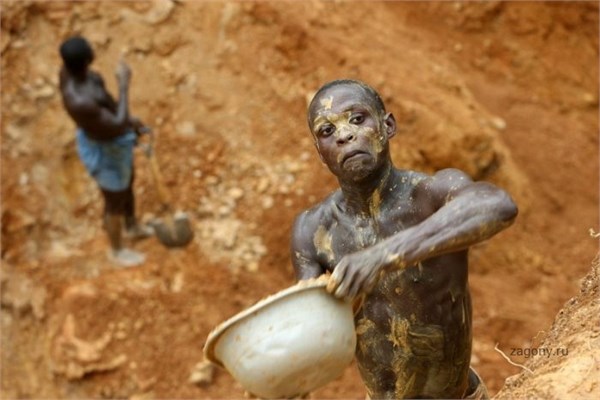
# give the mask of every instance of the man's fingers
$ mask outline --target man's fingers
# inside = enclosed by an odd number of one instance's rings
[[[363,280],[359,278],[361,277],[356,277],[353,281],[348,291],[347,292],[347,297],[351,299],[354,299],[358,294],[361,290],[362,286],[362,282]]]
[[[344,278],[339,284],[337,288],[334,293],[334,296],[341,299],[346,299],[348,296],[348,289],[352,282],[349,278],[348,274],[345,274]]]
[[[327,291],[333,294],[337,297],[339,297],[338,292],[343,283],[346,270],[346,264],[343,258],[334,269],[332,274],[329,279],[327,287],[326,286]]]
[[[357,275],[354,277],[352,286],[349,291],[349,295],[353,299],[362,294],[368,293],[373,288],[370,287],[371,279],[370,275],[364,275],[366,271],[358,271]]]
[[[328,282],[326,288],[326,289],[329,293],[333,293],[336,289],[339,283],[337,282],[333,276],[334,275],[331,275],[328,280]]]
[[[378,281],[378,274],[374,274],[370,276],[366,282],[365,287],[364,289],[365,293],[368,293],[374,288]]]
[[[127,65],[125,61],[121,59],[118,63],[116,70],[116,75],[118,79],[121,83],[128,83],[131,74],[129,66]]]
[[[346,292],[348,297],[353,299],[362,293],[367,294],[372,291],[376,284],[377,284],[379,275],[373,271],[367,272],[365,268],[364,270],[355,270],[352,279],[346,279],[351,281]]]
[[[334,291],[334,296],[338,298],[342,299],[346,297],[346,292],[342,282],[342,284],[336,289],[335,293]]]

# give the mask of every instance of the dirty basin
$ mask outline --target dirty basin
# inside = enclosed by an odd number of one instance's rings
[[[320,387],[340,376],[353,359],[356,343],[352,305],[335,298],[325,291],[326,279],[315,279],[301,282],[264,299],[216,327],[208,336],[204,349],[205,357],[210,361],[225,368],[249,393],[264,398],[287,398],[307,393]]]

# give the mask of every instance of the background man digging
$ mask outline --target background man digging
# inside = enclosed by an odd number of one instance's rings
[[[83,37],[72,37],[61,44],[60,49],[63,65],[60,71],[60,88],[65,109],[77,125],[77,146],[79,155],[87,170],[97,183],[104,198],[104,225],[110,241],[111,248],[110,257],[119,264],[125,266],[133,266],[144,262],[144,254],[124,247],[122,243],[122,235],[123,221],[128,235],[134,239],[147,237],[152,234],[151,227],[138,225],[135,215],[135,203],[133,191],[134,172],[133,167],[133,149],[144,125],[137,119],[129,115],[128,104],[128,92],[131,75],[129,67],[121,60],[116,71],[119,89],[119,98],[116,102],[106,89],[102,77],[88,68],[94,59],[93,49]]]

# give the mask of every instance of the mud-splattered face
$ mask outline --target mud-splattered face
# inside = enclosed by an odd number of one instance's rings
[[[375,107],[373,100],[368,96],[362,87],[352,84],[335,86],[323,92],[313,101],[313,105],[310,110],[309,121],[317,149],[322,160],[338,178],[354,180],[360,180],[368,175],[378,167],[385,158],[389,157],[388,148],[388,139],[395,133],[395,125],[392,114],[385,115]]]

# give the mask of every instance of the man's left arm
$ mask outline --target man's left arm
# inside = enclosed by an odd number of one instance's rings
[[[404,231],[403,236],[391,241],[388,245],[392,245],[390,249],[398,258],[404,266],[414,264],[428,258],[464,249],[489,238],[512,224],[518,212],[517,206],[507,192],[487,182],[473,182],[470,177],[461,171],[453,169],[447,169],[441,171],[415,188],[415,201],[422,203],[424,207],[431,207],[431,215],[420,223]]]
[[[419,183],[415,189],[414,198],[416,205],[430,215],[420,223],[401,231],[371,247],[344,257],[335,268],[328,289],[338,297],[352,298],[361,292],[368,292],[387,268],[403,268],[432,257],[461,250],[491,237],[512,224],[518,212],[515,204],[507,193],[494,185],[484,182],[474,182],[463,172],[453,169],[445,169]]]

